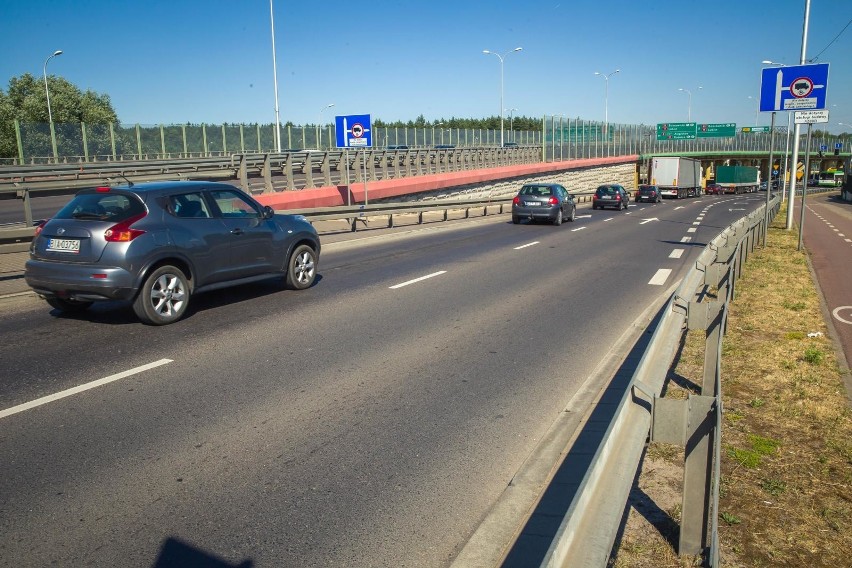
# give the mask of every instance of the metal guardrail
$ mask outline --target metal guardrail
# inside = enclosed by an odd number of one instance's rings
[[[728,302],[734,298],[734,284],[743,264],[780,207],[780,195],[770,202],[770,216],[765,215],[766,204],[726,229],[705,248],[668,303],[663,314],[602,439],[541,565],[550,568],[565,566],[604,566],[612,548],[645,443],[649,436],[686,445],[680,555],[706,553],[711,566],[718,566],[719,556],[717,521],[721,427],[721,339],[726,319]],[[707,333],[702,394],[690,396],[686,401],[671,401],[659,395],[685,329],[705,329]],[[712,302],[705,301],[712,295],[718,299]]]

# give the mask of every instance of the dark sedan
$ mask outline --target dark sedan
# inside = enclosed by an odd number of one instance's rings
[[[616,184],[610,184],[598,187],[593,197],[592,204],[592,209],[603,209],[607,207],[614,207],[620,210],[629,208],[629,197],[626,190],[620,185]]]
[[[82,190],[51,219],[38,227],[30,248],[30,257],[25,266],[25,281],[53,308],[65,312],[83,311],[96,301],[130,300],[138,317],[145,323],[159,325],[175,322],[183,316],[192,294],[277,276],[282,277],[290,289],[310,288],[316,277],[321,244],[316,232],[304,216],[278,215],[269,207],[264,207],[234,186],[218,183],[181,181],[123,185]]]
[[[519,224],[522,219],[537,220],[548,220],[555,225],[561,225],[563,220],[574,221],[576,214],[576,205],[573,196],[562,186],[558,184],[527,184],[522,187],[517,196],[513,199],[512,210],[512,220],[514,224]]]
[[[634,199],[637,202],[648,201],[646,202],[660,203],[662,199],[659,187],[652,185],[640,185],[635,194]]]

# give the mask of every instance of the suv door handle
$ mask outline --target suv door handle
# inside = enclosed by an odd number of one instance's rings
[[[230,231],[230,233],[234,235],[240,235],[244,234],[244,231],[240,228],[236,228]]]

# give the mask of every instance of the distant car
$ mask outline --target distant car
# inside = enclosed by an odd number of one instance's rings
[[[620,210],[629,208],[629,197],[626,191],[621,185],[615,184],[604,185],[599,186],[593,196],[592,205],[593,209],[602,209],[608,207],[614,207]]]
[[[649,202],[660,203],[662,199],[660,190],[657,186],[651,185],[640,185],[634,196],[634,201],[637,202],[647,201]]]
[[[712,183],[706,185],[705,190],[705,195],[721,195],[724,193],[723,188],[718,184]]]
[[[408,150],[410,146],[406,145],[390,145],[385,149],[390,150],[396,150],[394,151],[403,150]]]
[[[301,290],[309,287],[315,282],[321,242],[311,224],[303,216],[276,214],[230,184],[209,182],[169,181],[85,189],[77,193],[67,205],[36,229],[24,275],[27,284],[52,307],[62,312],[80,312],[98,301],[131,300],[134,311],[145,324],[160,325],[173,323],[184,315],[193,295],[205,291],[282,276],[288,288]]]
[[[760,191],[767,191],[768,186],[768,182],[766,181],[762,181],[760,184],[760,188],[759,186]]]
[[[513,199],[512,210],[512,220],[514,224],[518,224],[524,219],[535,221],[540,219],[549,220],[555,225],[561,225],[563,220],[574,221],[576,216],[576,205],[573,196],[562,186],[558,184],[526,184],[520,190],[517,196]]]
[[[505,142],[503,145],[503,147],[508,148],[515,148],[519,147],[518,143],[514,142]]]

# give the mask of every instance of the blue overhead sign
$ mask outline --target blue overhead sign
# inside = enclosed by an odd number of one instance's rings
[[[825,109],[826,105],[827,84],[829,68],[829,63],[767,68],[762,70],[760,98],[760,111],[765,112]]]
[[[370,114],[365,115],[335,116],[336,134],[336,145],[341,148],[354,147],[359,148],[368,147],[372,147],[372,135],[370,121]]]

